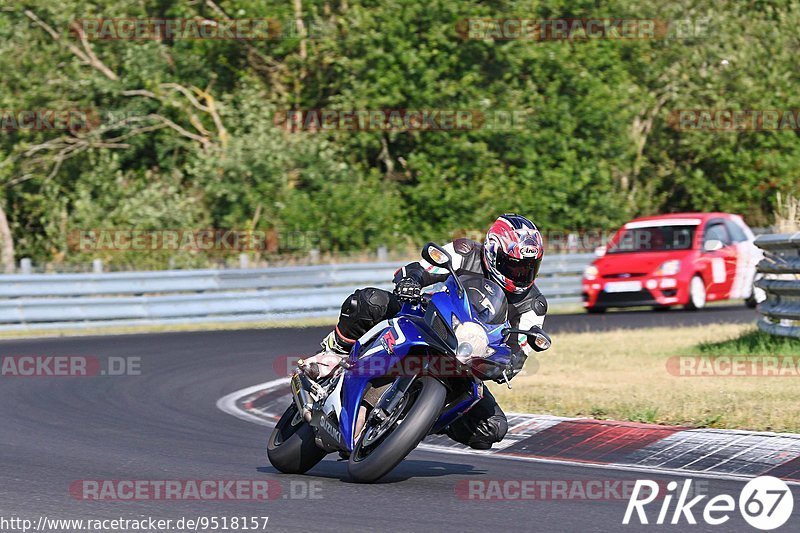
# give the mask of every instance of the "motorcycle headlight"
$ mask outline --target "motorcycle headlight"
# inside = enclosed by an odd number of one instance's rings
[[[599,274],[599,269],[593,265],[588,265],[584,271],[584,278],[590,281],[595,280]]]
[[[659,267],[655,273],[655,275],[666,276],[673,276],[678,274],[680,270],[680,260],[671,260],[663,263]]]
[[[465,322],[457,325],[455,329],[455,333],[458,343],[458,347],[456,353],[456,357],[458,361],[464,364],[469,364],[473,358],[481,358],[486,357],[489,352],[489,341],[488,336],[485,330],[481,325],[474,322]]]

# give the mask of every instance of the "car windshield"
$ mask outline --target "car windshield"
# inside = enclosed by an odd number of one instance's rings
[[[618,232],[609,244],[608,254],[621,253],[678,250],[687,250],[692,248],[697,225],[675,225],[673,226],[659,226],[624,228]]]
[[[508,304],[503,289],[493,281],[480,276],[470,275],[463,275],[459,277],[466,291],[467,297],[475,313],[475,318],[486,324],[492,325],[505,323],[507,319]]]

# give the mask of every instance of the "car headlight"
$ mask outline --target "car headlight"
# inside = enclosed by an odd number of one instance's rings
[[[480,324],[469,321],[458,324],[455,328],[455,333],[458,343],[458,347],[456,353],[456,357],[458,361],[464,364],[468,364],[474,358],[483,358],[488,356],[490,350],[488,346],[489,342],[488,336],[484,328]]]
[[[595,280],[599,274],[599,269],[593,265],[588,265],[584,271],[584,278],[590,281]]]
[[[655,273],[655,275],[666,276],[673,276],[678,274],[680,270],[680,260],[671,260],[665,262],[661,264]]]

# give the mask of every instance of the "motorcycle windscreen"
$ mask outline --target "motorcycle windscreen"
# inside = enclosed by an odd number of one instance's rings
[[[503,324],[507,321],[508,311],[508,303],[504,291],[498,284],[491,280],[477,275],[463,275],[459,277],[465,289],[468,300],[473,310],[475,318],[486,324],[491,325]]]

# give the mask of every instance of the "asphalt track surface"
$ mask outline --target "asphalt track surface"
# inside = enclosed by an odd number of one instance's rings
[[[649,478],[661,481],[684,478],[574,465],[416,451],[378,485],[359,485],[347,481],[346,465],[331,455],[305,476],[279,475],[265,460],[266,428],[237,419],[215,408],[216,400],[228,393],[276,378],[272,362],[280,356],[313,351],[325,330],[316,328],[173,333],[104,337],[57,338],[0,342],[0,355],[92,355],[103,361],[109,357],[141,357],[141,375],[81,377],[0,377],[0,517],[95,519],[270,516],[267,531],[535,531],[550,532],[663,531],[753,531],[735,511],[723,527],[702,524],[702,512],[694,512],[701,525],[657,526],[621,526],[627,501],[543,500],[489,501],[462,500],[456,493],[456,485],[471,480],[631,480]],[[72,482],[84,480],[150,480],[257,479],[278,480],[286,497],[270,501],[152,501],[86,501],[69,495]],[[611,327],[754,320],[754,312],[738,308],[694,314],[680,312],[610,314],[603,316],[554,316],[547,319],[550,332]],[[744,483],[737,480],[713,479],[700,483],[711,496],[724,493],[737,497]],[[305,481],[311,481],[321,499],[292,498],[290,492]],[[781,530],[800,530],[800,505],[796,505],[792,519]],[[652,523],[658,513],[657,506],[649,514]]]

